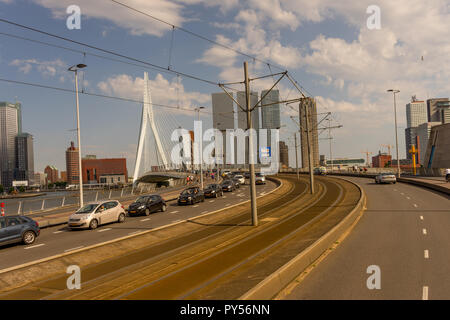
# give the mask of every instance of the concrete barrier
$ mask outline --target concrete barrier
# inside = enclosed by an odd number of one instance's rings
[[[357,186],[361,193],[361,197],[356,206],[341,222],[316,241],[310,246],[262,281],[256,286],[248,291],[238,299],[240,300],[267,300],[271,299],[291,282],[316,260],[345,232],[356,222],[358,218],[362,213],[365,207],[366,197],[362,188],[358,185],[350,181],[352,183]]]

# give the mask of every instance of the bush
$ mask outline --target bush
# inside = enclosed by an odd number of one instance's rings
[[[18,191],[22,193],[25,192],[25,188],[22,186],[20,186],[18,190],[20,190]]]

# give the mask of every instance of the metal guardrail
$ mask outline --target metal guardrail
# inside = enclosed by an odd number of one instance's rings
[[[41,199],[31,199],[19,200],[12,203],[8,203],[5,207],[5,214],[16,214],[23,215],[39,213],[62,208],[79,205],[79,193],[73,192],[64,196],[52,197],[48,197]],[[164,190],[164,187],[157,188],[155,184],[149,184],[137,188],[133,187],[129,187],[118,189],[108,189],[89,191],[83,193],[85,203],[93,201],[112,199],[123,199],[132,196]],[[174,180],[172,185],[168,188],[181,186],[186,184],[186,180],[182,179]]]

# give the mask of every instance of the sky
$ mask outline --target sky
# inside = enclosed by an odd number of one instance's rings
[[[250,0],[246,1],[230,0],[119,0],[124,4],[148,14],[138,13],[111,0],[83,1],[65,0],[0,0],[0,18],[114,52],[156,65],[217,83],[243,81],[243,61],[248,61],[251,78],[287,70],[308,93],[317,99],[319,112],[332,112],[332,125],[343,125],[332,131],[333,158],[349,157],[364,158],[363,150],[375,153],[388,151],[382,144],[395,145],[393,96],[386,90],[398,88],[397,105],[399,151],[401,159],[406,157],[404,131],[406,124],[405,106],[414,94],[419,100],[450,96],[450,2],[443,0],[380,0],[376,1],[324,0]],[[178,124],[190,130],[196,117],[195,107],[206,107],[200,118],[211,127],[211,94],[222,90],[217,86],[137,63],[131,65],[98,57],[93,54],[121,60],[125,59],[5,23],[0,21],[0,78],[74,90],[74,74],[66,69],[81,62],[88,66],[79,75],[79,88],[86,92],[132,99],[136,102],[84,95],[80,95],[81,139],[83,154],[94,154],[100,157],[126,157],[129,174],[133,171],[139,132],[144,71],[148,71],[153,102],[171,107],[153,107],[157,116],[168,117],[168,124]],[[34,135],[35,171],[42,171],[47,164],[65,171],[65,150],[76,137],[75,94],[68,92],[27,86],[0,81],[0,101],[22,102],[23,131]],[[290,147],[290,166],[295,165],[293,136],[297,126],[289,117],[298,115],[295,105],[283,106],[280,136]],[[80,29],[68,29],[66,21],[70,15],[66,11],[69,5],[76,5],[81,9]],[[299,98],[299,92],[284,78],[278,85],[282,99]],[[371,4],[380,7],[380,29],[367,27],[373,13],[367,9]],[[251,89],[258,91],[269,88],[277,76],[251,81]],[[319,136],[320,154],[329,155],[329,142],[326,130]],[[230,50],[183,31],[187,30],[234,49]],[[72,51],[12,37],[11,35],[68,48]],[[168,22],[168,24],[152,19],[149,15]],[[251,55],[257,61],[235,51]]]

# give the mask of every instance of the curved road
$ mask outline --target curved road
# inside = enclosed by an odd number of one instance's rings
[[[143,231],[156,228],[218,210],[249,199],[249,185],[244,185],[233,192],[225,192],[223,197],[216,198],[206,198],[204,203],[198,203],[192,206],[178,206],[175,201],[170,202],[166,212],[160,212],[154,213],[148,216],[127,217],[125,222],[120,224],[116,223],[104,225],[95,230],[78,230],[70,231],[64,226],[59,226],[41,229],[41,233],[34,244],[30,246],[25,246],[20,244],[14,245],[0,246],[0,270],[33,261],[81,248],[115,239]],[[259,196],[269,192],[276,187],[275,183],[268,181],[265,185],[258,185],[256,189]]]
[[[450,197],[412,185],[400,183],[387,185],[376,185],[371,178],[346,178],[361,185],[367,196],[367,209],[347,238],[321,262],[298,284],[293,283],[277,298],[286,299],[450,299]],[[367,280],[374,272],[367,273],[367,268],[373,265],[380,267],[380,289],[368,289]]]

